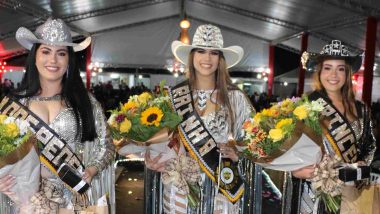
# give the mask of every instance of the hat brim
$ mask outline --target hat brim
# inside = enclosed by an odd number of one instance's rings
[[[316,65],[325,59],[340,59],[344,60],[352,67],[352,71],[353,73],[358,72],[362,64],[362,57],[361,55],[353,56],[335,56],[327,55],[316,53],[308,52],[304,52],[302,56],[303,57],[308,57],[302,63],[304,67],[313,71],[315,70]]]
[[[25,48],[29,50],[31,50],[31,49],[35,43],[39,43],[48,45],[59,46],[68,46],[73,47],[74,52],[82,51],[83,50],[89,46],[91,42],[91,37],[87,37],[86,39],[79,43],[60,42],[56,42],[52,43],[52,42],[40,39],[39,39],[29,30],[23,27],[21,27],[17,30],[16,35],[16,40]]]
[[[196,46],[185,44],[179,41],[173,41],[171,46],[172,52],[177,59],[182,63],[186,65],[187,65],[188,61],[188,57],[192,49],[199,48],[203,49],[218,50],[222,52],[225,58],[227,66],[227,68],[230,68],[234,66],[240,62],[244,54],[244,49],[239,46],[232,46],[224,48],[215,48],[199,46]]]

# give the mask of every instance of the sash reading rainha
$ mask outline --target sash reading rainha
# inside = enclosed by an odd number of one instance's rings
[[[244,184],[238,173],[237,167],[237,163],[232,162],[230,159],[222,159],[222,163],[219,164],[219,153],[217,150],[217,144],[212,136],[208,131],[199,115],[195,110],[190,87],[187,80],[171,88],[169,93],[171,98],[171,103],[175,112],[184,118],[183,119],[178,128],[181,141],[194,159],[198,162],[201,168],[213,182],[218,183],[219,181],[219,190],[233,203],[237,201],[242,195],[244,191]]]

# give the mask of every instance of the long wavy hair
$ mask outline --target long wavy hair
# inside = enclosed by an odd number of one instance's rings
[[[226,107],[228,111],[228,120],[233,124],[235,120],[228,94],[228,90],[241,90],[237,86],[233,84],[228,71],[226,62],[223,53],[219,50],[219,60],[217,69],[215,72],[215,88],[213,94],[217,90],[218,92],[216,98],[216,102],[221,105]],[[192,49],[188,58],[187,75],[192,89],[195,87],[196,79],[196,73],[194,65],[194,55],[197,49]]]
[[[351,115],[356,119],[358,118],[357,115],[354,110],[355,99],[355,95],[353,89],[351,77],[353,72],[352,69],[351,65],[346,61],[345,62],[345,73],[346,75],[345,82],[341,89],[343,108],[344,106],[344,116],[347,117],[347,115]],[[330,57],[326,57],[319,60],[319,61],[315,68],[315,71],[313,76],[314,82],[314,86],[315,90],[319,91],[325,95],[327,96],[327,93],[321,82],[320,77],[323,66],[323,63],[327,60],[337,60],[337,58]]]
[[[68,47],[68,55],[69,59],[68,66],[68,74],[65,73],[62,80],[62,89],[61,94],[67,103],[74,111],[78,129],[81,127],[79,124],[86,128],[81,128],[77,133],[77,137],[81,136],[81,142],[94,140],[97,135],[95,129],[95,122],[93,114],[91,100],[80,76],[79,69],[77,65],[75,54],[72,47]],[[12,95],[18,98],[27,98],[41,94],[42,89],[40,83],[38,70],[35,64],[36,62],[36,53],[41,44],[36,43],[33,46],[27,58],[26,65],[26,72],[21,82],[20,87],[12,92]]]

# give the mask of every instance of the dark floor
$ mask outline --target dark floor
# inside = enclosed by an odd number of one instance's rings
[[[144,203],[144,168],[141,162],[126,162],[118,164],[118,169],[121,170],[116,183],[116,214],[143,214],[144,210],[143,211],[144,206],[143,201]]]
[[[128,161],[126,162],[120,162],[116,170],[117,177],[116,186],[116,214],[144,214],[144,162],[140,161]],[[263,183],[262,190],[263,188],[262,201],[262,214],[274,214],[281,213],[281,196],[277,194],[279,191],[276,186],[282,187],[283,172],[267,170],[267,174],[263,172]]]

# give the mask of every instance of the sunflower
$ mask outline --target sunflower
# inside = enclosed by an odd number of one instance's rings
[[[154,125],[158,127],[160,124],[161,119],[162,121],[163,114],[162,110],[157,107],[149,107],[149,108],[142,112],[141,115],[140,120],[142,124],[147,125]]]

